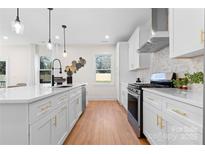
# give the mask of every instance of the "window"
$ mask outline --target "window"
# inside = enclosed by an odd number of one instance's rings
[[[0,61],[0,88],[5,88],[6,86],[6,61]]]
[[[111,62],[112,56],[110,55],[96,55],[95,59],[96,67],[96,82],[103,83],[108,83],[112,82],[111,64]]]
[[[51,83],[51,59],[47,57],[43,56],[41,56],[40,59],[40,83]]]

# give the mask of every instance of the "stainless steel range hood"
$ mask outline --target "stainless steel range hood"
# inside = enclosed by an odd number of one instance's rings
[[[140,47],[138,51],[141,52],[153,52],[158,51],[168,46],[169,44],[168,22],[168,9],[166,8],[155,8],[150,10],[150,15],[146,23],[141,26],[140,27],[139,40],[140,38]]]

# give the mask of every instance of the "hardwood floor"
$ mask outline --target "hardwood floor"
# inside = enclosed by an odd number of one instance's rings
[[[131,145],[144,144],[148,144],[148,142],[144,139],[138,139],[131,126],[129,125],[126,112],[123,107],[116,102],[114,101],[93,101],[88,103],[88,105],[85,112],[84,113],[76,124],[72,131],[65,141],[64,144],[75,145]]]

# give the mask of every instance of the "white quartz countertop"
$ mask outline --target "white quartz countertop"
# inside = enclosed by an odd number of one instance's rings
[[[144,91],[151,92],[165,97],[179,101],[184,103],[189,104],[193,106],[200,107],[198,108],[203,108],[203,91],[196,91],[182,90],[174,88],[143,88]]]
[[[64,88],[51,87],[50,85],[46,85],[32,86],[20,87],[10,88],[0,89],[0,104],[7,103],[29,103],[34,102],[41,99],[51,96],[68,91],[74,88],[76,88],[80,86],[86,85],[86,83],[77,83],[71,85],[73,86]]]

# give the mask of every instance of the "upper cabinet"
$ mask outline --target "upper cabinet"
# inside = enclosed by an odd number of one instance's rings
[[[138,52],[139,46],[139,28],[138,26],[130,38],[128,42],[129,42],[129,70],[134,70],[139,69],[148,68],[150,64],[150,54],[148,53],[140,53]]]
[[[180,9],[176,8],[178,9],[169,9],[169,21],[170,51],[170,56],[171,58],[184,57],[191,57],[195,56],[200,55],[203,53],[204,45],[204,9],[198,9],[200,8],[194,9]]]

